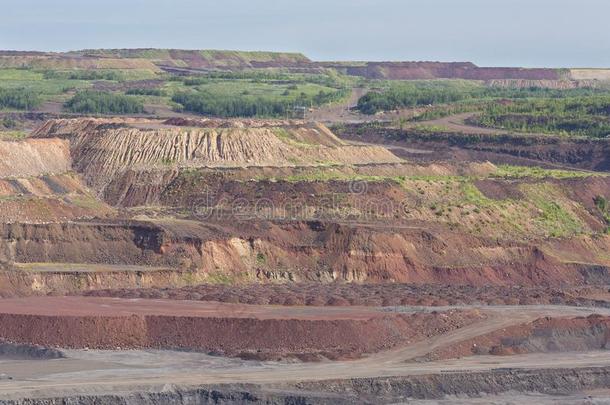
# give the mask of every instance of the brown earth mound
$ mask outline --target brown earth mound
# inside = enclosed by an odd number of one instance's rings
[[[112,209],[94,197],[92,193],[83,183],[80,177],[72,171],[69,144],[66,140],[53,139],[28,139],[21,141],[0,141],[0,223],[27,222],[45,222],[71,220],[80,218],[105,217],[112,214]]]
[[[119,173],[127,169],[166,169],[176,167],[240,167],[263,166],[281,167],[382,163],[397,163],[402,161],[385,148],[374,146],[356,146],[343,143],[323,125],[285,122],[272,122],[273,126],[244,124],[238,121],[214,122],[217,128],[189,128],[166,126],[160,121],[96,119],[73,119],[69,120],[51,120],[34,132],[33,137],[44,138],[59,137],[69,139],[74,168],[85,177],[90,186],[100,191]]]
[[[211,303],[147,300],[140,301],[96,298],[59,297],[0,300],[0,338],[13,342],[72,348],[174,348],[198,350],[226,355],[253,358],[267,358],[296,357],[306,360],[322,358],[349,358],[389,349],[405,343],[445,333],[480,319],[481,315],[475,312],[419,313],[410,315],[390,314],[364,308],[316,310]]]
[[[161,71],[158,67],[149,60],[141,59],[100,58],[91,58],[75,57],[64,54],[59,54],[55,53],[49,54],[37,54],[17,52],[11,55],[0,55],[0,68],[21,68],[26,67],[34,69],[138,69],[149,70],[154,72]]]
[[[486,80],[511,79],[542,80],[560,80],[560,72],[556,69],[545,69],[537,68],[531,69],[507,67],[479,67],[469,62],[454,62],[450,63],[438,62],[369,62],[357,64],[352,64],[348,62],[343,64],[325,63],[324,66],[333,68],[350,75],[362,76],[367,78],[376,79],[403,80],[414,80],[437,79],[441,78],[448,79]]]

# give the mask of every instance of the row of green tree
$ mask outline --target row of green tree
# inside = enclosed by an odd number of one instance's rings
[[[119,81],[123,79],[122,75],[119,72],[111,70],[74,70],[70,71],[48,70],[44,72],[44,79],[56,79],[79,80],[83,80],[87,81],[94,80],[100,80]]]
[[[206,115],[225,117],[275,117],[286,116],[297,106],[306,107],[324,104],[342,99],[346,95],[344,90],[336,91],[321,91],[313,95],[302,93],[295,97],[255,97],[245,94],[233,96],[221,96],[204,91],[190,92],[179,92],[172,97],[172,101],[183,106],[184,110]]]
[[[502,98],[509,99],[540,98],[557,98],[581,96],[589,96],[603,93],[608,94],[608,90],[603,88],[553,89],[537,87],[518,88],[489,87],[477,83],[458,80],[437,80],[433,81],[392,82],[385,88],[367,93],[358,100],[357,109],[366,114],[374,114],[380,111],[387,111],[396,109],[441,104],[453,103],[465,100]]]
[[[155,96],[164,96],[166,95],[165,91],[162,90],[157,88],[131,88],[126,91],[125,94],[130,95],[134,95]]]
[[[79,113],[102,114],[129,114],[144,113],[144,107],[142,101],[135,97],[105,92],[87,90],[79,92],[70,99],[65,105],[66,109],[72,112]]]
[[[557,99],[535,99],[518,101],[508,104],[490,104],[476,120],[479,125],[528,132],[554,133],[599,138],[610,137],[610,96],[595,96],[593,97],[584,97]]]
[[[40,105],[42,101],[38,93],[26,88],[18,88],[6,89],[0,88],[0,109],[5,108],[23,110],[30,110]]]
[[[242,71],[215,71],[200,75],[184,76],[173,76],[169,79],[181,81],[187,86],[194,86],[203,85],[216,82],[219,80],[238,80],[256,83],[285,84],[293,84],[312,83],[334,88],[341,88],[349,85],[351,79],[330,70],[324,73],[291,73],[283,71],[255,70],[246,70]]]

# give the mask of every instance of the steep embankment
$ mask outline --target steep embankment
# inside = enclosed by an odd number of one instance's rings
[[[308,67],[312,62],[301,53],[250,51],[213,50],[192,50],[143,48],[145,49],[91,49],[71,52],[70,54],[90,58],[114,58],[124,60],[136,59],[150,61],[156,65],[166,68],[211,69],[234,69],[292,67]]]
[[[103,288],[183,286],[206,281],[243,282],[395,282],[425,284],[567,285],[577,285],[591,281],[597,283],[610,281],[606,266],[579,266],[557,258],[560,247],[543,244],[501,242],[440,228],[433,232],[411,227],[368,227],[319,222],[297,222],[277,223],[253,220],[242,222],[235,219],[222,226],[185,221],[161,221],[156,225],[145,223],[118,224],[84,223],[37,225],[6,225],[2,227],[3,253],[7,260],[15,261],[23,271],[5,273],[2,285],[5,293],[52,292],[61,293]],[[603,254],[610,245],[610,237],[587,241]],[[109,271],[107,265],[122,265],[125,272]],[[83,266],[62,264],[87,263]]]
[[[24,177],[63,173],[71,170],[71,162],[68,141],[57,139],[27,139],[23,141],[0,141],[0,178],[11,177]]]
[[[166,125],[159,121],[115,120],[109,119],[76,119],[72,120],[51,120],[35,131],[34,136],[39,138],[58,137],[69,139],[74,169],[81,173],[92,187],[103,194],[104,188],[117,176],[127,169],[138,170],[208,167],[217,168],[263,166],[277,167],[316,166],[332,164],[396,163],[401,161],[385,148],[373,146],[354,146],[343,143],[322,125],[280,121],[243,123],[239,121],[203,121],[201,127],[182,127]]]
[[[544,164],[569,166],[582,169],[602,171],[610,171],[610,140],[598,139],[568,138],[550,135],[481,134],[474,134],[454,132],[424,132],[413,129],[401,130],[396,128],[365,125],[348,125],[338,131],[338,135],[345,139],[381,144],[400,148],[392,149],[399,155],[418,160],[429,160],[448,159],[490,161],[496,163],[505,163],[531,165],[540,165]],[[434,149],[434,153],[417,153],[418,150],[429,151]]]
[[[7,262],[15,262],[22,271],[9,274],[6,279],[15,291],[66,292],[114,287],[114,281],[125,287],[182,286],[206,281],[325,282],[334,281],[519,285],[559,285],[607,282],[610,263],[606,254],[610,239],[602,234],[608,226],[595,198],[610,199],[610,177],[570,172],[530,171],[519,168],[499,168],[491,164],[407,164],[381,146],[348,145],[323,126],[295,121],[172,120],[112,119],[51,120],[35,132],[37,142],[62,139],[69,142],[73,166],[107,202],[129,208],[126,214],[148,222],[85,221],[61,224],[15,224],[2,226],[2,247]],[[121,274],[109,266],[135,266]],[[26,182],[7,183],[13,190]],[[41,194],[42,185],[29,188]]]
[[[500,79],[552,80],[558,80],[562,77],[560,70],[554,69],[503,67],[479,67],[469,62],[454,62],[450,63],[438,62],[392,62],[334,63],[330,62],[322,65],[333,68],[348,75],[362,76],[371,79],[405,80],[446,79],[489,80]]]
[[[56,138],[48,139],[28,139],[21,141],[0,141],[0,223],[17,222],[44,222],[96,216],[105,216],[111,214],[111,209],[93,196],[81,181],[80,177],[72,172],[72,163],[68,141]]]
[[[10,53],[4,52],[0,52],[0,68],[23,68],[25,67],[35,69],[127,69],[148,70],[154,72],[161,71],[158,67],[150,61],[145,59],[96,58],[89,58],[57,53],[46,53],[14,52]]]
[[[520,400],[533,403],[585,403],[590,400],[605,400],[604,390],[610,383],[610,369],[606,367],[583,367],[578,369],[562,368],[530,370],[524,369],[494,369],[490,371],[473,371],[415,375],[400,377],[381,377],[342,379],[286,384],[228,384],[188,386],[173,385],[171,390],[167,390],[167,384],[133,391],[123,391],[119,394],[101,393],[88,393],[81,388],[78,392],[68,391],[61,394],[54,393],[34,398],[24,398],[23,393],[0,400],[0,405],[44,405],[67,402],[71,403],[117,405],[137,403],[169,403],[178,405],[199,404],[232,404],[239,403],[273,405],[303,403],[319,405],[390,404],[403,403],[407,401],[415,403],[416,399],[429,400],[445,404],[455,403],[457,398],[463,402],[485,403],[492,401],[499,403],[513,402]],[[598,389],[601,396],[575,394]]]
[[[366,354],[390,349],[399,345],[446,333],[484,318],[476,311],[451,311],[447,313],[421,313],[407,314],[385,313],[374,309],[356,308],[332,309],[306,309],[294,307],[270,307],[198,302],[146,300],[135,302],[128,300],[86,297],[32,297],[25,299],[3,299],[0,308],[0,340],[23,344],[39,344],[47,347],[112,349],[119,347],[124,349],[135,348],[187,349],[251,358],[274,359],[285,357],[297,357],[303,360],[353,358]]]

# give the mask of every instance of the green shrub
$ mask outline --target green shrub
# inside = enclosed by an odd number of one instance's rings
[[[7,129],[12,129],[16,127],[17,126],[17,122],[14,119],[9,117],[5,117],[2,121],[2,126]]]
[[[63,71],[56,71],[50,70],[44,72],[44,79],[56,79],[79,80],[101,80],[118,81],[122,79],[121,75],[115,71],[93,70],[85,70]]]
[[[359,99],[356,109],[366,114],[373,114],[379,111],[386,111],[401,108],[453,103],[466,100],[543,98],[560,99],[567,97],[573,97],[590,96],[598,94],[608,94],[606,89],[590,89],[584,88],[563,90],[533,87],[529,88],[511,88],[489,87],[473,82],[461,80],[434,80],[430,81],[394,82],[386,83],[387,87],[380,90],[369,92]]]
[[[39,94],[31,90],[23,88],[5,89],[0,88],[0,108],[7,108],[23,110],[29,110],[41,105],[41,100]]]
[[[79,92],[66,103],[65,107],[70,111],[78,113],[107,114],[135,114],[144,112],[144,107],[142,102],[136,98],[128,96],[104,92],[92,91],[87,90]]]
[[[603,213],[607,212],[609,208],[608,202],[606,198],[602,196],[597,196],[594,198],[594,202],[597,208]]]
[[[133,88],[126,91],[127,96],[128,95],[134,95],[155,96],[166,96],[165,92],[160,89],[152,88]]]
[[[610,96],[595,96],[593,97],[585,97],[554,99],[548,98],[527,100],[506,104],[493,104],[489,105],[475,123],[485,126],[501,128],[526,132],[537,132],[552,133],[601,138],[610,136]]]
[[[184,110],[206,115],[226,117],[283,116],[290,112],[295,105],[301,106],[320,105],[341,99],[345,96],[345,90],[320,91],[314,95],[303,93],[295,97],[254,96],[246,94],[223,95],[202,90],[195,92],[179,92],[172,97],[172,101],[183,106]]]

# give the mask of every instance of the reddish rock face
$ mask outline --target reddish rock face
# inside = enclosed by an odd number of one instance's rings
[[[483,318],[478,313],[470,311],[452,311],[445,313],[392,314],[364,308],[348,308],[340,310],[329,310],[190,302],[150,300],[137,301],[87,297],[39,297],[24,299],[5,299],[0,309],[0,338],[13,342],[75,348],[124,349],[134,348],[189,349],[250,358],[269,359],[285,357],[296,357],[306,360],[326,358],[338,359],[359,357],[363,354],[386,350],[409,341],[414,341],[448,332]]]

